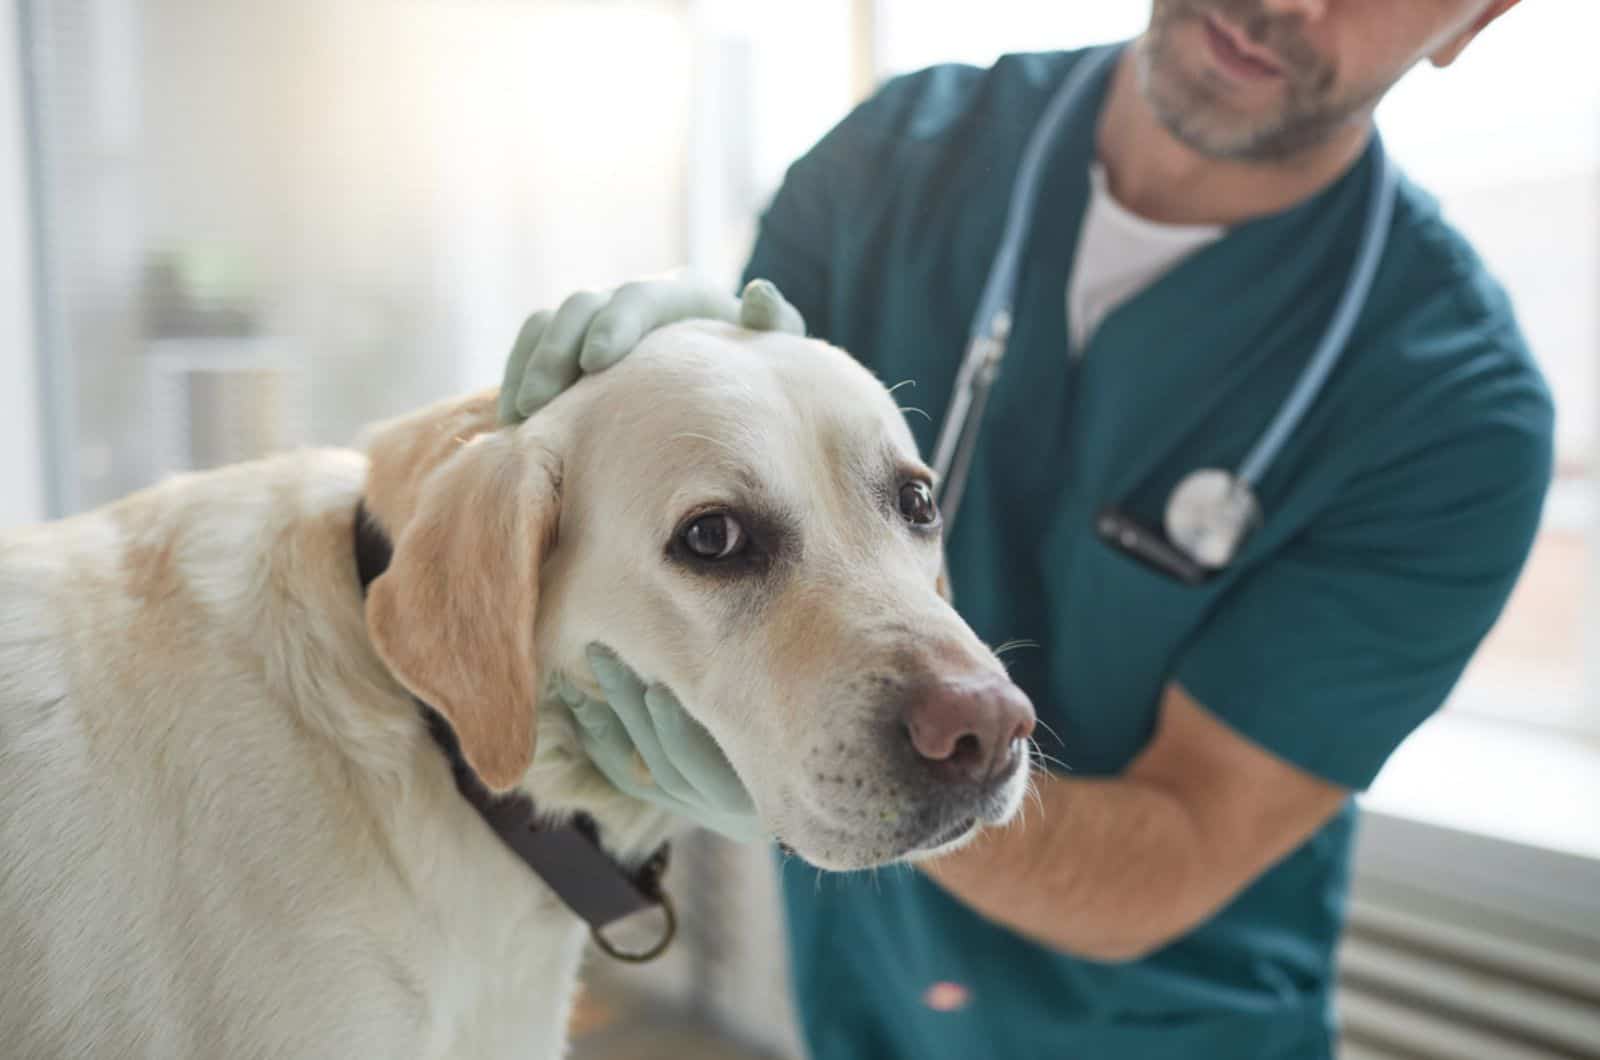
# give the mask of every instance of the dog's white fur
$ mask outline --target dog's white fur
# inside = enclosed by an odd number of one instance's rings
[[[376,428],[363,451],[306,451],[171,480],[85,515],[0,536],[0,1056],[38,1058],[559,1057],[586,930],[505,848],[460,796],[410,697],[416,691],[449,717],[473,766],[495,787],[527,790],[547,813],[590,812],[614,857],[634,864],[676,827],[665,815],[615,791],[577,751],[569,714],[549,703],[534,714],[538,687],[558,672],[589,688],[583,646],[604,639],[645,676],[670,683],[724,747],[773,831],[819,865],[875,864],[920,853],[901,821],[917,809],[908,790],[882,780],[870,692],[910,656],[973,673],[1001,668],[934,590],[938,550],[859,502],[862,484],[886,461],[918,468],[911,439],[887,392],[839,351],[799,338],[687,323],[655,333],[627,362],[577,386],[518,430],[494,430],[492,395],[438,406]],[[686,506],[738,498],[749,489],[791,516],[800,547],[782,583],[730,585],[674,566],[662,552]],[[362,497],[395,541],[395,561],[363,605],[352,558],[353,511]],[[1015,812],[1024,778],[1018,775],[976,815],[1000,821]]]

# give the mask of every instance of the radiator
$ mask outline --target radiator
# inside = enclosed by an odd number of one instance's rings
[[[1547,1060],[1551,1058],[1600,1058],[1600,887],[1592,863],[1524,848],[1486,850],[1482,838],[1469,839],[1413,823],[1368,818],[1351,899],[1348,925],[1340,954],[1339,1020],[1342,1030],[1341,1060]]]

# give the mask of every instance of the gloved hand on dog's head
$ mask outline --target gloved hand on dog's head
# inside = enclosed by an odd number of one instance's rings
[[[777,330],[804,336],[806,327],[800,314],[769,281],[757,279],[746,285],[739,300],[710,284],[689,280],[653,280],[625,284],[608,295],[582,291],[567,298],[558,309],[537,311],[523,324],[507,362],[499,398],[499,420],[504,424],[519,423],[571,385],[583,374],[602,371],[625,357],[646,334],[662,326],[687,319],[713,319],[761,331]]]

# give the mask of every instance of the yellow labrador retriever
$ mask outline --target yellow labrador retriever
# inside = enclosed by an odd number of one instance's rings
[[[842,352],[814,340],[693,321],[654,332],[622,365],[580,383],[518,429],[496,429],[492,394],[434,407],[373,429],[363,451],[308,451],[173,479],[95,512],[0,537],[0,1056],[24,1058],[553,1058],[561,1055],[585,926],[483,806],[532,799],[529,835],[585,821],[585,836],[624,877],[648,862],[676,824],[609,785],[579,752],[571,713],[540,695],[558,674],[592,691],[583,649],[603,641],[643,676],[669,684],[724,749],[774,836],[820,867],[847,870],[929,855],[1015,813],[1023,796],[1032,707],[939,592],[940,530],[914,443],[886,389]],[[363,570],[362,534],[383,554]]]

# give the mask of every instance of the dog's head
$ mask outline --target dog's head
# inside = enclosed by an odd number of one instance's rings
[[[427,411],[382,429],[373,440],[369,505],[396,539],[393,566],[373,585],[367,611],[374,644],[400,680],[451,720],[470,764],[496,790],[518,786],[533,760],[535,711],[542,683],[557,671],[590,688],[583,651],[592,641],[607,644],[646,680],[667,684],[725,751],[774,835],[819,867],[856,868],[940,851],[1017,812],[1025,787],[1032,706],[942,593],[941,528],[928,471],[888,390],[846,354],[821,342],[695,321],[658,330],[618,366],[581,382],[517,429],[494,430],[491,397]]]

